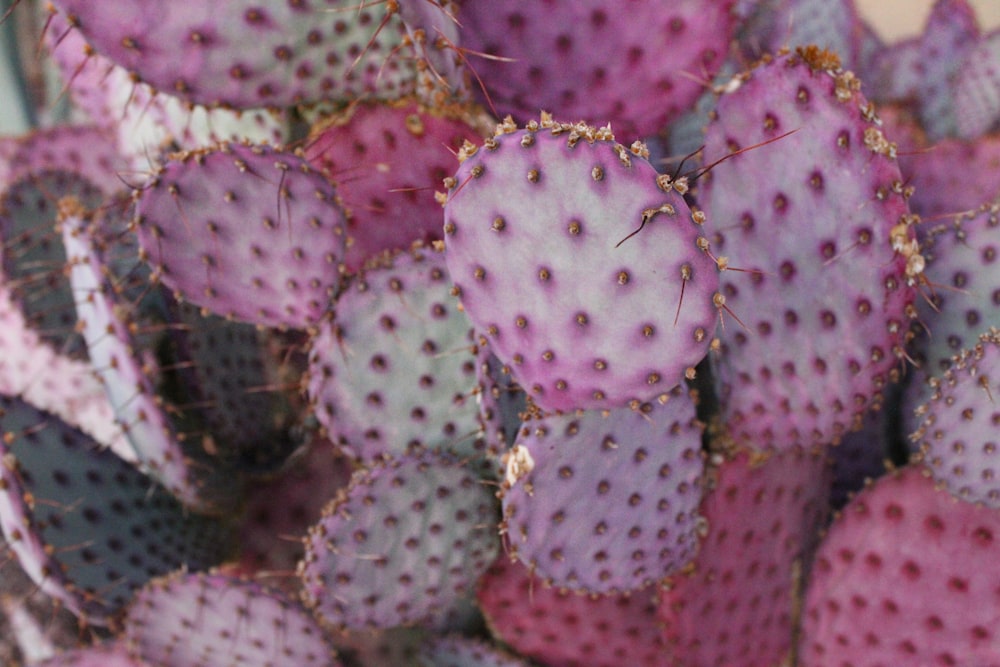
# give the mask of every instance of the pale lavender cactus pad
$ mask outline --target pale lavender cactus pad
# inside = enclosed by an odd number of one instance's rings
[[[88,647],[64,652],[38,663],[33,663],[32,667],[150,667],[150,663],[144,661],[131,655],[123,642],[115,641]]]
[[[534,403],[546,409],[604,409],[655,399],[675,388],[706,354],[718,320],[718,272],[701,231],[702,218],[645,159],[645,147],[638,142],[626,149],[605,129],[555,123],[545,115],[522,130],[505,122],[481,148],[468,148],[460,169],[450,181],[445,210],[446,261],[466,313]]]
[[[529,420],[508,455],[507,477],[501,488],[504,517],[501,524],[510,557],[519,559],[544,584],[581,592],[618,593],[644,588],[678,571],[692,559],[698,548],[700,531],[705,527],[698,511],[702,496],[703,459],[700,452],[702,428],[695,418],[695,404],[684,391],[674,391],[665,404],[645,404],[637,410],[581,411]]]
[[[1000,467],[996,429],[1000,416],[994,397],[1000,390],[997,365],[1000,358],[1000,330],[992,326],[976,344],[953,357],[950,367],[940,375],[929,379],[930,399],[916,410],[919,427],[910,435],[921,454],[920,458],[930,470],[936,481],[953,494],[971,503],[980,503],[995,509],[1000,508]]]
[[[249,667],[271,667],[275,665],[295,665],[299,667],[341,667],[332,647],[316,619],[296,600],[258,583],[218,573],[179,573],[150,581],[138,594],[129,608],[123,623],[125,640],[132,653],[150,663],[164,667],[187,667],[197,664],[237,664]]]
[[[471,324],[450,296],[451,283],[440,253],[417,247],[390,257],[360,274],[338,299],[330,322],[323,324],[310,346],[308,392],[315,416],[330,438],[349,456],[368,463],[415,451],[448,451],[464,457],[475,456],[482,445],[475,395],[477,388]]]
[[[715,361],[724,418],[739,444],[763,449],[828,444],[861,422],[860,416],[892,381],[902,361],[924,261],[914,234],[893,145],[881,134],[852,74],[840,69],[834,55],[805,48],[756,68],[721,98],[706,137],[706,156],[712,161],[748,148],[715,167],[699,189],[699,199],[708,214],[710,239],[739,271],[724,271],[721,290],[733,315],[720,331],[721,351]]]
[[[492,528],[498,512],[492,494],[469,467],[451,457],[430,453],[417,456],[404,456],[357,473],[346,490],[339,492],[306,537],[306,554],[299,566],[305,603],[331,628],[372,629],[418,624],[436,627],[475,589],[475,584],[500,552],[500,540]]]

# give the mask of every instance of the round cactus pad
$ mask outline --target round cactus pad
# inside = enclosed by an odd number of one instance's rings
[[[265,146],[226,144],[215,149],[182,154],[165,165],[144,188],[136,192],[136,223],[140,244],[157,277],[184,299],[217,314],[258,325],[305,328],[321,320],[339,282],[338,264],[344,255],[344,220],[332,185],[296,154]]]
[[[638,410],[589,411],[539,418],[525,423],[525,432],[508,455],[508,480],[502,488],[504,516],[502,527],[508,538],[510,555],[529,565],[541,582],[591,593],[627,592],[657,582],[685,566],[698,550],[700,520],[698,509],[702,494],[701,426],[695,419],[695,406],[687,394],[677,390],[665,405],[645,404]]]
[[[275,667],[282,665],[301,667],[340,667],[327,638],[316,620],[296,601],[254,582],[218,574],[180,572],[150,582],[138,592],[124,620],[124,636],[132,652],[150,663],[164,667],[190,667],[194,665],[238,665],[242,667]]]
[[[629,149],[615,142],[610,130],[556,123],[545,116],[522,130],[507,122],[480,148],[468,147],[456,176],[449,181],[444,226],[447,264],[465,309],[477,330],[486,334],[494,352],[539,406],[552,410],[613,408],[656,398],[677,385],[706,354],[718,320],[718,272],[700,230],[699,219],[645,158],[646,146],[636,143]]]
[[[306,542],[306,555],[299,568],[305,601],[329,625],[347,628],[380,628],[413,624],[433,624],[473,592],[477,580],[499,554],[500,542],[495,532],[496,508],[492,490],[464,466],[454,460],[427,453],[420,457],[401,457],[367,471],[359,471],[348,487],[326,508],[323,519],[310,529]]]

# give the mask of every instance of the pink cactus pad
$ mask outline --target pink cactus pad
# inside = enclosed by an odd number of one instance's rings
[[[462,47],[493,57],[472,57],[472,67],[482,79],[487,97],[500,115],[513,114],[518,122],[526,122],[544,108],[560,117],[600,125],[612,120],[615,131],[636,137],[654,134],[690,107],[722,63],[736,22],[730,11],[734,0],[674,0],[665,4],[656,0],[631,0],[626,9],[598,0],[556,0],[540,5],[534,0],[507,0],[500,5],[494,0],[467,0],[460,14]]]
[[[139,342],[143,323],[136,310],[112,284],[113,278],[107,268],[105,252],[112,250],[97,233],[93,218],[72,198],[60,201],[60,221],[67,258],[69,278],[75,298],[80,333],[86,343],[88,356],[115,414],[115,419],[131,445],[138,463],[168,490],[192,508],[215,513],[232,508],[239,495],[241,484],[235,477],[215,464],[200,443],[183,441],[157,389],[160,368],[155,359]]]
[[[910,200],[913,211],[921,215],[927,223],[941,223],[943,218],[972,210],[983,204],[1000,196],[1000,132],[978,137],[974,140],[945,139],[900,157],[900,166],[913,188],[914,193]]]
[[[381,3],[358,3],[354,0],[324,0],[312,3],[298,2],[261,3],[255,0],[228,0],[210,3],[162,3],[157,0],[123,0],[98,4],[83,0],[59,0],[54,4],[65,13],[68,23],[79,29],[98,52],[152,86],[198,104],[239,108],[284,107],[331,98],[346,100],[363,94],[398,95],[413,89],[416,76],[412,66],[405,58],[391,56],[402,45],[405,30],[401,20]]]
[[[428,241],[441,239],[441,206],[435,201],[434,190],[454,169],[454,155],[465,141],[479,141],[479,134],[466,122],[453,113],[427,111],[411,101],[402,100],[391,104],[357,104],[342,113],[325,120],[313,130],[305,149],[306,159],[325,173],[336,184],[347,219],[348,238],[345,265],[351,271],[357,271],[365,261],[385,250],[404,249],[417,240]]]
[[[504,557],[493,566],[480,583],[478,599],[493,635],[520,654],[550,667],[664,667],[668,654],[657,621],[653,590],[649,589],[628,595],[584,595],[557,588],[547,588],[525,567]]]
[[[779,664],[792,649],[796,618],[794,597],[801,589],[801,578],[816,540],[816,532],[825,515],[830,480],[824,455],[819,451],[790,450],[767,459],[744,452],[720,465],[714,489],[707,494],[701,510],[710,528],[689,576],[678,576],[660,596],[659,617],[665,628],[665,640],[676,665],[763,667]]]
[[[972,139],[995,128],[1000,118],[1000,54],[1000,30],[996,30],[981,37],[967,53],[955,71],[952,89],[958,136],[968,139]]]
[[[995,573],[1000,539],[1000,517],[996,510],[961,502],[939,489],[919,466],[911,466],[876,481],[848,504],[831,527],[818,551],[803,604],[803,622],[798,653],[801,667],[823,667],[849,664],[858,667],[909,665],[993,666],[1000,664],[996,620],[1000,614]]]

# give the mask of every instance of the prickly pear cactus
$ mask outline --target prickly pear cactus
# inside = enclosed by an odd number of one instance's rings
[[[445,450],[464,456],[475,455],[480,444],[478,414],[474,399],[476,383],[471,324],[450,297],[451,284],[441,254],[416,247],[407,252],[387,257],[360,275],[338,300],[331,322],[324,324],[311,346],[308,390],[318,420],[345,453],[368,463],[412,451]]]
[[[703,219],[647,160],[647,147],[637,142],[628,147],[616,142],[610,129],[560,123],[545,115],[521,129],[505,121],[481,147],[469,145],[462,153],[460,170],[446,182],[444,231],[447,263],[465,312],[535,403],[548,410],[615,408],[655,399],[680,384],[707,352],[718,319],[718,272],[701,229]]]
[[[327,625],[343,628],[368,629],[418,623],[435,625],[466,596],[474,593],[475,582],[495,558],[501,545],[494,529],[497,509],[488,488],[460,461],[442,454],[400,457],[367,471],[359,471],[350,483],[324,511],[324,517],[308,531],[305,556],[299,567],[305,601]],[[393,581],[393,587],[385,587],[386,580]]]
[[[210,567],[228,557],[228,529],[224,521],[189,514],[178,501],[154,485],[153,481],[81,432],[15,397],[0,397],[0,427],[4,435],[0,453],[6,463],[0,473],[0,529],[25,570],[40,587],[90,623],[105,625],[126,605],[133,590],[154,576],[182,567],[194,570]]]
[[[258,667],[279,664],[326,667],[340,667],[332,648],[314,618],[298,602],[254,582],[211,573],[179,574],[150,581],[135,597],[124,620],[125,638],[131,652],[149,663],[169,667],[182,667],[194,664],[238,664]]]
[[[996,613],[994,562],[1000,518],[993,509],[956,501],[915,465],[879,479],[847,505],[817,552],[812,583],[805,597],[800,660],[804,667],[847,661],[859,664],[996,664],[1000,659],[992,619]]]
[[[187,300],[224,316],[256,324],[302,328],[318,323],[336,292],[339,278],[336,266],[343,256],[344,240],[343,219],[332,184],[317,174],[297,154],[266,146],[227,144],[211,149],[181,154],[162,168],[144,189],[136,191],[135,224],[143,253],[153,267],[155,277]]]
[[[910,319],[916,316],[914,301],[924,264],[902,189],[902,177],[894,159],[895,148],[876,125],[873,107],[866,101],[852,72],[842,70],[835,55],[808,47],[764,63],[736,80],[733,90],[719,97],[716,120],[708,125],[705,152],[708,159],[730,158],[712,170],[697,194],[708,215],[710,237],[736,270],[723,271],[721,291],[733,316],[720,331],[721,349],[716,366],[724,418],[738,443],[748,446],[779,449],[807,444],[825,445],[860,424],[860,416],[893,380],[905,355]],[[772,180],[761,177],[775,171]]]
[[[0,4],[0,127],[22,122],[0,144],[0,661],[21,665],[455,667],[700,667],[997,665],[994,588],[1000,574],[990,538],[1000,517],[996,472],[996,243],[1000,125],[1000,32],[978,22],[972,0],[936,0],[919,35],[888,41],[853,0],[228,0],[202,4],[145,0],[22,0]],[[49,609],[24,597],[24,580],[65,611],[54,634]]]
[[[693,402],[683,392],[675,392],[665,404],[644,404],[639,410],[585,411],[530,420],[507,456],[507,477],[501,488],[504,516],[500,529],[507,535],[507,553],[529,567],[541,583],[583,592],[622,593],[648,586],[685,566],[697,550],[702,520],[697,511],[701,498],[704,463],[700,452],[701,432]],[[577,538],[581,532],[591,535],[585,542]]]

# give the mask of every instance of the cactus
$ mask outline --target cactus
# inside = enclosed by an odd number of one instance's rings
[[[628,148],[614,141],[610,129],[560,123],[545,114],[522,129],[504,122],[482,148],[468,147],[458,173],[448,180],[444,227],[447,265],[464,308],[473,324],[489,338],[491,348],[540,408],[555,410],[615,408],[655,399],[681,383],[705,355],[716,326],[718,274],[699,225],[704,219],[690,209],[680,193],[646,160],[647,148],[638,141]]]
[[[20,664],[336,665],[741,666],[1000,664],[992,625],[997,507],[993,362],[999,342],[993,233],[997,229],[1000,33],[981,27],[967,0],[937,0],[920,36],[885,44],[848,0],[504,0],[224,0],[205,4],[134,0],[21,0],[0,22],[0,40],[15,39],[24,73],[0,98],[38,121],[26,134],[0,137],[0,582],[0,659]],[[14,590],[13,567],[63,609],[57,632],[45,634],[46,611]]]
[[[328,638],[324,636],[316,620],[296,601],[257,583],[214,573],[178,573],[149,582],[135,597],[124,618],[124,638],[130,652],[151,664],[180,667],[212,661],[263,666],[284,662],[306,666],[339,667]]]
[[[473,331],[467,317],[451,303],[446,269],[442,257],[415,247],[410,252],[387,258],[365,271],[339,299],[331,322],[323,325],[311,345],[309,391],[317,419],[325,426],[329,436],[350,455],[368,463],[415,450],[447,450],[463,456],[474,456],[479,443],[477,413],[474,402],[475,368],[470,352]]]
[[[718,99],[716,120],[707,126],[705,154],[714,159],[762,142],[772,143],[737,155],[712,170],[699,193],[718,252],[732,254],[732,264],[746,270],[723,272],[721,292],[732,311],[744,316],[721,330],[717,373],[723,415],[738,444],[762,449],[829,443],[860,424],[857,417],[880,397],[903,354],[923,263],[900,188],[902,179],[893,157],[894,148],[868,116],[869,103],[858,93],[856,80],[825,52],[802,49],[759,66],[740,79],[740,86]],[[761,182],[760,174],[766,169],[780,169],[772,182]],[[773,151],[788,156],[775,168]]]
[[[501,528],[508,537],[510,556],[518,558],[545,584],[586,592],[623,593],[647,586],[677,571],[690,560],[697,548],[700,519],[698,515],[704,466],[700,453],[701,428],[695,419],[695,406],[683,392],[674,392],[665,405],[647,404],[638,410],[586,411],[531,420],[508,457],[507,479],[501,488],[504,516]],[[587,540],[576,539],[581,533],[589,535]],[[522,461],[531,462],[519,470]]]
[[[996,612],[995,582],[991,578],[998,526],[996,510],[956,501],[945,491],[939,490],[917,465],[880,478],[845,507],[817,552],[812,583],[804,601],[801,656],[802,667],[830,664],[830,659],[861,664],[995,664],[997,657],[992,619]]]

